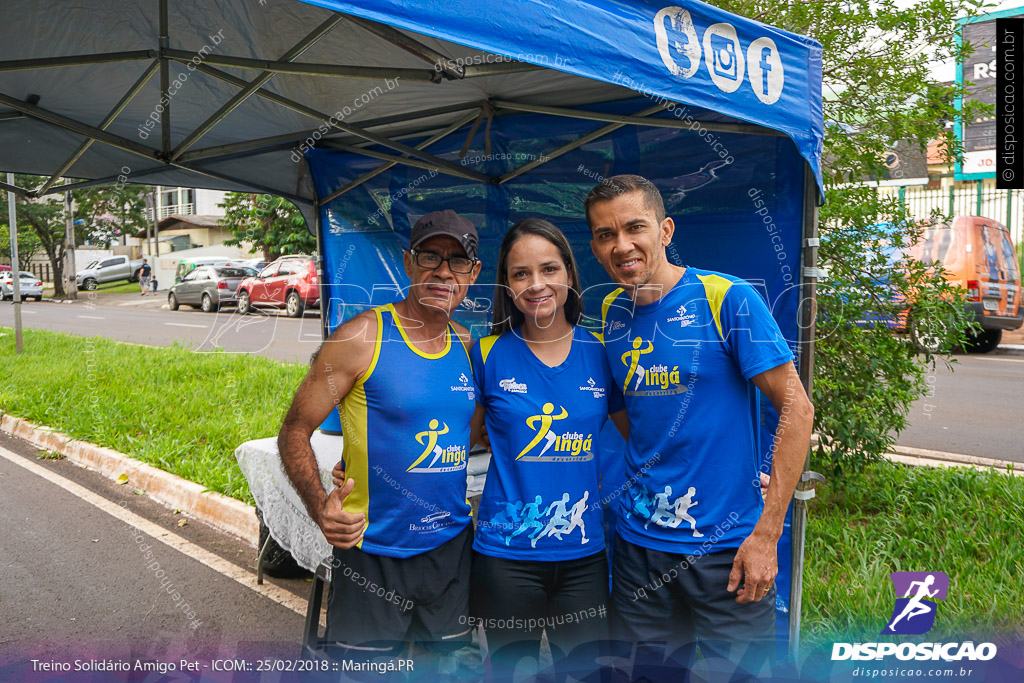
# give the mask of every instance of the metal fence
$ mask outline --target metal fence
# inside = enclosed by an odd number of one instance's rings
[[[51,264],[47,262],[45,263],[40,263],[31,263],[29,269],[33,274],[43,282],[53,282]]]
[[[947,189],[931,189],[918,186],[892,187],[879,188],[880,192],[887,195],[899,195],[912,216],[923,218],[931,214],[933,209],[950,216],[974,215],[990,218],[1006,225],[1019,252],[1024,241],[1024,190],[1001,190],[983,186],[980,180],[976,184],[951,187]]]

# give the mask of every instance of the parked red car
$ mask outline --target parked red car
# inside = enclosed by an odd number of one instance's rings
[[[247,278],[239,283],[237,290],[237,311],[241,314],[248,314],[255,307],[267,306],[281,308],[285,308],[289,317],[301,317],[305,308],[319,306],[319,291],[315,260],[312,256],[295,255],[282,257],[266,266],[257,276]]]

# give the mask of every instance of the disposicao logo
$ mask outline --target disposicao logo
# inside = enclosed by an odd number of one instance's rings
[[[938,606],[934,600],[943,600],[948,596],[949,578],[945,573],[937,571],[924,572],[894,572],[890,576],[895,588],[896,599],[894,608],[885,628],[880,633],[884,635],[917,635],[926,633],[933,627]],[[893,655],[899,660],[988,661],[995,657],[997,649],[995,644],[986,642],[976,645],[972,641],[939,643],[933,642],[904,642],[834,643],[831,660],[880,660]]]
[[[938,605],[932,599],[945,600],[949,585],[949,578],[944,572],[895,572],[890,575],[895,587],[897,599],[890,621],[882,633],[908,635],[924,634],[931,629],[934,623]]]

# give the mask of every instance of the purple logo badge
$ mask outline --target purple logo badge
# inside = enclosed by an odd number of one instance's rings
[[[895,587],[897,597],[892,615],[888,624],[881,634],[923,635],[933,627],[937,608],[936,599],[942,600],[946,598],[949,585],[949,578],[945,573],[937,571],[930,572],[895,572],[890,575]]]

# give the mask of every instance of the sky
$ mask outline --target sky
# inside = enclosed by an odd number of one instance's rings
[[[932,75],[937,79],[943,81],[951,81],[955,79],[956,75],[955,62],[951,60],[937,61],[933,63],[931,71]],[[986,14],[1002,11],[1009,9],[1020,8],[1023,15],[1024,13],[1024,0],[1005,0],[995,3],[995,6],[987,10]]]

